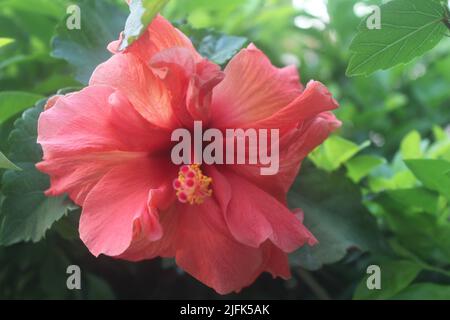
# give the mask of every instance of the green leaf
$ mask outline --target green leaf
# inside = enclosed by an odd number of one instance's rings
[[[211,30],[199,29],[189,29],[187,33],[200,54],[215,63],[221,65],[226,64],[248,41],[246,37],[233,36],[220,33]]]
[[[413,261],[422,267],[423,270],[425,270],[438,273],[445,276],[450,277],[450,271],[445,270],[434,265],[432,265],[424,261],[419,257],[400,244],[395,238],[391,238],[389,241],[390,248],[400,257],[409,260]]]
[[[75,2],[80,8],[81,12],[81,30],[75,29],[69,30],[66,25],[66,18],[58,25],[55,36],[52,41],[52,45],[53,49],[52,54],[54,57],[63,59],[67,61],[75,67],[76,75],[76,79],[82,83],[87,84],[90,77],[96,66],[108,59],[112,55],[107,51],[107,46],[112,40],[117,40],[125,22],[126,15],[118,6],[111,4],[104,0],[79,0]]]
[[[29,0],[25,1],[7,0],[2,0],[1,5],[6,8],[6,7],[11,10],[16,10],[20,12],[29,12],[35,15],[53,17],[61,17],[65,12],[65,5],[67,5],[67,0]]]
[[[336,170],[344,163],[350,159],[360,151],[364,149],[370,145],[370,141],[366,141],[360,145],[354,143],[339,136],[334,135],[326,139],[324,143],[313,151],[309,156],[309,157],[317,167],[330,172]]]
[[[434,125],[432,131],[433,129],[433,134],[436,141],[445,141],[449,139],[449,137],[444,130],[440,127],[436,125]]]
[[[450,285],[444,285],[429,283],[418,283],[412,285],[393,297],[393,299],[398,300],[450,300]]]
[[[13,43],[14,41],[14,39],[8,38],[4,38],[0,37],[0,48],[9,44]]]
[[[65,196],[55,197],[45,197],[44,192],[49,186],[49,177],[41,173],[35,168],[35,164],[42,160],[42,149],[36,142],[37,138],[37,119],[43,108],[45,101],[41,101],[34,107],[24,112],[21,118],[17,120],[9,138],[11,146],[10,159],[14,161],[21,167],[22,171],[7,170],[3,176],[1,193],[5,196],[0,211],[0,245],[9,245],[23,241],[31,241],[36,242],[40,240],[55,221],[59,220],[71,207],[70,203]]]
[[[392,177],[383,177],[376,175],[376,172],[370,176],[369,184],[370,188],[373,192],[380,192],[385,190],[402,189],[412,188],[417,185],[417,180],[415,176],[408,170],[397,171]]]
[[[71,212],[56,222],[52,227],[61,237],[67,240],[74,240],[79,238],[79,222],[80,218],[81,210],[78,210],[74,207],[70,209],[75,211]]]
[[[374,219],[361,202],[361,194],[358,188],[339,172],[328,174],[320,170],[309,168],[302,168],[302,171],[289,196],[289,203],[291,207],[301,208],[304,213],[304,224],[320,242],[313,247],[305,246],[290,255],[292,265],[298,265],[310,270],[317,270],[325,264],[330,264],[341,260],[347,253],[350,248],[356,248],[362,251],[378,251],[382,246],[379,233]]]
[[[405,138],[402,140],[400,150],[403,159],[408,159],[419,158],[423,157],[423,153],[421,147],[421,137],[419,132],[415,130],[406,135]]]
[[[66,282],[67,277],[66,270],[67,266],[71,264],[64,252],[60,250],[61,243],[60,239],[47,239],[36,244],[24,243],[19,244],[9,247],[0,247],[0,263],[2,266],[2,273],[6,275],[2,280],[2,295],[12,299],[16,298],[29,299],[35,298],[46,299],[70,299],[75,292],[67,289]]]
[[[0,93],[0,124],[4,123],[13,116],[26,109],[32,106],[39,100],[43,98],[42,96],[30,93],[25,92],[13,91],[4,91]]]
[[[90,300],[111,300],[115,299],[115,295],[110,285],[106,281],[99,277],[93,274],[88,274],[86,278],[86,283],[87,291],[86,289],[87,294],[85,299]]]
[[[400,108],[405,106],[408,102],[409,99],[406,95],[398,93],[393,93],[387,97],[385,102],[386,106],[385,107],[387,111],[393,111]]]
[[[421,211],[425,210],[429,211],[433,210],[434,200],[424,200],[425,203],[419,203],[420,199],[407,199],[407,197],[418,197],[417,190],[408,195],[406,190],[398,192],[405,194],[395,194],[394,197],[390,193],[385,192],[378,195],[373,199],[382,210],[379,214],[383,217],[383,224],[389,231],[389,233],[394,235],[399,244],[423,260],[435,266],[446,266],[450,260],[450,221],[445,217],[441,220],[439,214],[425,214]],[[429,196],[421,195],[422,199]],[[418,212],[417,208],[422,209]]]
[[[450,161],[450,136],[443,130],[437,126],[433,126],[433,134],[435,138],[435,142],[427,149],[424,157],[432,159],[441,159],[445,160]]]
[[[20,170],[22,170],[18,167],[13,163],[1,152],[0,153],[0,169]]]
[[[119,50],[124,50],[129,46],[143,34],[148,26],[156,16],[164,7],[170,0],[132,0],[130,4],[130,14],[126,22],[124,31],[123,35],[123,39],[120,45]]]
[[[440,3],[436,2],[420,0],[394,0],[381,6],[381,29],[369,29],[365,20],[361,23],[358,33],[353,40],[349,48],[353,53],[350,60],[347,71],[347,75],[351,76],[360,75],[368,75],[379,69],[386,69],[402,63],[404,64],[421,55],[436,46],[444,36],[447,29],[444,23],[442,22],[445,14],[444,8]]]
[[[381,278],[381,289],[375,289],[371,290],[367,288],[367,278],[371,276],[369,275],[361,281],[355,291],[353,298],[357,300],[382,300],[391,298],[407,287],[417,276],[421,270],[421,268],[417,263],[406,260],[396,260],[394,261],[386,261],[380,264]]]
[[[409,189],[403,189],[389,190],[385,192],[390,198],[398,204],[399,208],[405,210],[409,210],[413,211],[414,209],[427,212],[434,214],[437,212],[439,197],[438,199],[438,195],[424,188],[413,188]]]
[[[353,182],[358,183],[361,179],[365,177],[373,170],[379,166],[385,163],[386,161],[385,159],[377,156],[367,155],[361,155],[363,156],[358,156],[348,161],[345,165],[348,171],[347,175],[351,178]]]
[[[450,162],[445,160],[429,159],[419,159],[415,160],[406,160],[405,163],[417,178],[422,182],[424,186],[430,189],[438,192],[450,199]]]
[[[231,36],[220,34],[211,34],[203,39],[198,48],[200,54],[205,57],[217,64],[223,65],[235,55],[243,46],[247,41],[247,39],[243,37]]]

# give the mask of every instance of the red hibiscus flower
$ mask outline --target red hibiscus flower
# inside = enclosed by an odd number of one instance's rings
[[[187,37],[159,15],[139,39],[123,52],[116,52],[117,41],[108,46],[115,54],[95,70],[88,86],[81,91],[52,99],[38,121],[38,141],[42,146],[45,158],[36,166],[52,178],[48,195],[68,194],[82,209],[79,231],[81,239],[95,256],[102,254],[133,261],[158,257],[175,257],[178,266],[219,293],[226,294],[249,285],[264,271],[283,278],[290,277],[287,254],[304,245],[312,245],[317,241],[304,226],[300,215],[292,212],[286,207],[286,194],[298,172],[302,159],[341,124],[329,111],[338,106],[324,85],[313,81],[303,88],[295,67],[275,68],[265,55],[253,45],[239,52],[222,72],[219,67],[199,55]],[[170,134],[177,128],[192,129],[193,122],[199,120],[208,128],[274,128],[279,129],[279,173],[271,176],[261,176],[259,165],[174,165],[170,156],[173,145]]]

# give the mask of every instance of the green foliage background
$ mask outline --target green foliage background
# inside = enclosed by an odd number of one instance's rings
[[[448,15],[448,5],[439,0],[395,0],[381,7],[382,21],[387,28],[370,32],[364,29],[365,20],[355,15],[355,5],[381,5],[381,1],[327,0],[328,19],[322,20],[288,0],[170,0],[162,13],[190,36],[199,51],[223,66],[237,50],[250,41],[260,47],[278,67],[291,62],[297,63],[304,83],[313,78],[322,82],[330,88],[342,107],[335,113],[345,123],[341,129],[310,155],[289,195],[290,206],[304,208],[306,224],[321,243],[313,248],[302,248],[290,256],[293,278],[288,281],[274,280],[266,274],[234,298],[312,299],[450,299],[450,43],[444,34],[450,31],[438,17]],[[77,229],[79,210],[64,197],[48,198],[42,193],[48,186],[48,178],[33,167],[42,155],[36,141],[36,120],[46,99],[60,90],[67,93],[84,85],[95,66],[109,57],[105,44],[115,39],[124,28],[128,15],[128,8],[122,0],[0,0],[0,191],[0,298],[75,299],[136,298],[222,298],[177,268],[171,260],[155,260],[136,263],[92,257],[78,238]],[[130,41],[139,33],[141,23],[152,20],[155,2],[144,0],[129,19],[134,19],[125,33]],[[83,273],[82,291],[69,291],[66,287],[66,267],[72,264],[80,265]],[[71,4],[80,5],[82,15],[81,30],[69,30],[65,27],[66,9]],[[374,263],[382,269],[382,290],[368,290],[366,268]],[[297,26],[302,19],[323,27],[303,29]]]

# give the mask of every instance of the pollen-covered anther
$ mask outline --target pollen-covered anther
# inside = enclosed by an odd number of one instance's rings
[[[211,184],[213,179],[203,174],[198,164],[193,164],[191,165],[183,165],[180,169],[178,174],[178,178],[174,180],[173,184],[178,200],[183,203],[196,204],[200,204],[204,202],[205,198],[212,196],[212,190],[209,185]]]

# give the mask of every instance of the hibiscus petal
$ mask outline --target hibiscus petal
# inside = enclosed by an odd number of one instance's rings
[[[174,248],[178,214],[175,209],[173,202],[175,196],[170,182],[167,182],[160,187],[150,190],[148,201],[148,213],[143,215],[138,219],[134,221],[133,238],[132,242],[128,248],[118,258],[134,261],[139,261],[145,259],[151,259],[158,256],[169,257],[175,256],[175,250]]]
[[[103,87],[92,87],[81,90],[83,91],[58,98],[53,106],[40,115],[38,123],[38,142],[42,145],[44,152],[44,157],[49,158],[55,153],[68,153],[72,151],[87,150],[104,150],[119,149],[123,148],[121,142],[116,139],[109,125],[108,115],[108,102],[109,96],[115,91],[111,88]]]
[[[114,88],[125,94],[130,102],[139,113],[154,126],[168,129],[172,129],[178,126],[171,107],[171,99],[170,94],[160,79],[153,74],[151,70],[132,54],[116,54],[96,68],[90,80],[90,85],[106,85]]]
[[[200,120],[206,123],[209,121],[210,113],[210,104],[211,106],[213,88],[219,84],[225,77],[224,73],[221,71],[219,66],[205,59],[196,64],[196,73],[191,77],[186,98],[187,108],[189,112],[195,120]]]
[[[157,15],[153,21],[150,24],[145,32],[124,51],[131,53],[140,59],[147,65],[155,54],[166,49],[176,47],[187,48],[192,52],[196,59],[200,60],[201,56],[196,51],[189,38],[176,28],[172,26],[170,22],[160,15]]]
[[[288,105],[269,117],[267,118],[248,125],[249,127],[258,128],[276,128],[281,130],[281,134],[297,126],[299,122],[307,120],[323,112],[333,110],[339,106],[336,100],[334,100],[331,94],[328,90],[322,83],[315,81],[310,81],[300,96],[298,97]]]
[[[261,175],[261,165],[251,165],[247,164],[230,166],[231,169],[239,175],[257,185],[262,189],[276,197],[280,201],[284,203],[286,194],[290,188],[300,169],[301,163],[306,156],[319,145],[334,131],[340,127],[341,123],[331,112],[325,112],[304,122],[297,128],[293,129],[282,137],[280,141],[279,162],[279,172],[275,175]]]
[[[184,126],[188,126],[192,122],[192,118],[187,109],[185,104],[186,94],[191,76],[195,73],[195,62],[191,53],[188,49],[180,47],[175,47],[156,53],[152,58],[150,64],[151,69],[157,77],[159,77],[170,93],[171,97],[171,107],[179,122]]]
[[[276,277],[280,277],[286,280],[291,278],[290,266],[289,265],[288,255],[277,247],[273,245],[270,245],[270,251],[269,258],[266,264],[265,271],[270,272],[274,278]]]
[[[38,123],[38,141],[42,146],[45,160],[37,165],[38,169],[50,175],[51,179],[51,187],[46,194],[55,195],[67,192],[77,204],[82,204],[89,190],[114,166],[142,157],[165,146],[169,138],[168,133],[153,128],[140,116],[123,96],[112,88],[104,87],[89,87],[79,92],[60,97],[55,101],[53,106],[41,114]]]
[[[131,261],[141,261],[147,259],[152,259],[156,257],[175,257],[175,243],[178,224],[178,213],[172,208],[170,209],[159,213],[159,224],[162,231],[162,235],[160,239],[153,241],[149,240],[148,236],[141,232],[140,222],[136,221],[134,226],[133,239],[129,247],[121,254],[115,257],[122,259],[125,259]]]
[[[175,194],[171,183],[166,182],[166,184],[158,188],[151,189],[148,196],[148,201],[147,206],[148,210],[148,214],[141,216],[139,222],[140,230],[142,234],[146,238],[151,241],[155,241],[160,240],[163,234],[163,231],[159,223],[159,209],[167,209],[171,203],[175,200]]]
[[[44,110],[47,110],[54,106],[59,99],[60,98],[64,96],[62,95],[56,94],[58,95],[51,96],[47,101],[44,107]]]
[[[158,15],[139,39],[121,53],[117,49],[120,39],[111,43],[107,48],[118,56],[133,56],[134,60],[130,57],[131,62],[124,62],[125,58],[115,59],[95,71],[91,84],[98,83],[106,84],[116,87],[126,88],[129,83],[134,83],[136,76],[144,72],[135,66],[131,72],[125,71],[131,69],[126,64],[139,64],[153,70],[155,75],[161,78],[160,83],[164,82],[168,90],[162,90],[160,84],[156,85],[151,77],[144,75],[139,77],[145,84],[137,91],[130,90],[130,100],[140,113],[153,124],[160,125],[167,128],[172,128],[176,117],[182,125],[188,127],[192,126],[193,119],[207,122],[209,117],[209,107],[212,97],[212,90],[224,77],[219,66],[201,57],[190,41],[182,32],[175,28],[162,16]],[[124,83],[111,83],[111,78],[118,79],[114,75],[127,73]],[[147,97],[150,91],[157,98],[164,97],[163,101],[154,101],[155,97]],[[164,113],[169,109],[173,110],[173,113]],[[163,105],[162,111],[157,109]],[[167,108],[171,102],[172,108]],[[146,85],[150,80],[151,84]]]
[[[113,150],[136,151],[151,151],[163,145],[169,134],[150,125],[140,117],[126,99],[112,88],[103,86],[91,86],[80,91],[58,98],[53,106],[40,115],[38,123],[38,142],[42,145],[44,153],[44,159],[49,159],[54,155],[59,157],[63,154],[78,153],[88,151],[109,151]],[[128,139],[130,135],[134,139]]]
[[[301,94],[302,88],[296,68],[292,66],[280,69],[273,66],[267,57],[253,45],[251,45],[247,48],[242,50],[230,61],[225,69],[225,79],[213,90],[212,117],[214,127],[227,128],[242,127],[246,125],[266,118],[285,107]]]
[[[151,60],[150,65],[153,72],[164,82],[171,94],[172,100],[172,108],[179,121],[187,128],[192,128],[194,120],[208,121],[212,90],[223,78],[223,74],[220,70],[220,67],[205,59],[196,62],[195,56],[190,50],[180,47],[174,47],[156,53]]]
[[[231,187],[224,175],[217,170],[215,166],[205,166],[205,171],[208,176],[212,178],[213,195],[217,201],[221,209],[224,214],[227,212],[229,203],[232,196],[232,192]]]
[[[156,152],[162,150],[167,150],[169,144],[171,132],[152,125],[141,116],[129,102],[124,94],[120,91],[116,91],[110,96],[108,101],[111,106],[109,118],[111,127],[114,129],[117,139],[123,141],[127,148],[133,150],[143,150],[149,152]]]
[[[225,172],[224,175],[230,184],[232,192],[232,195],[225,215],[225,219],[230,231],[237,240],[247,245],[254,247],[258,247],[268,239],[285,252],[292,252],[306,243],[310,245],[314,244],[316,241],[312,235],[297,218],[283,203],[279,202],[276,198],[244,179],[231,172]]]
[[[138,158],[147,157],[147,153],[115,151],[106,151],[104,152],[93,152],[53,158],[40,162],[36,166],[39,170],[46,173],[50,176],[51,186],[45,193],[49,196],[56,196],[64,193],[68,193],[71,199],[78,205],[82,205],[87,195],[99,180],[108,172],[113,168],[126,162],[133,161]]]
[[[216,290],[219,294],[225,294],[239,290],[253,282],[262,270],[261,269],[265,262],[265,258],[262,250],[249,247],[237,242],[226,229],[220,208],[211,197],[200,206],[184,205],[179,211],[179,221],[180,227],[177,243],[176,260],[178,265],[197,279]]]
[[[275,277],[279,276],[287,280],[291,275],[287,255],[269,241],[267,241],[261,245],[261,249],[263,250],[266,262],[256,274],[259,275],[261,272],[266,271],[270,272]],[[213,193],[224,215],[227,213],[229,203],[232,196],[232,190],[230,185],[226,179],[215,167],[211,166],[206,168],[206,172],[213,180]]]
[[[166,173],[170,173],[172,169],[168,164],[167,159],[155,159],[147,157],[142,157],[111,169],[94,187],[89,193],[84,203],[79,227],[80,237],[95,257],[101,254],[116,256],[121,254],[130,246],[133,236],[135,221],[143,221],[143,219],[151,219],[153,224],[159,224],[157,217],[145,216],[153,214],[148,209],[147,203],[150,189],[158,188],[165,179]],[[151,228],[146,227],[144,231],[152,231],[156,234],[147,234],[146,238],[155,239],[161,236],[160,231],[162,227],[158,225]]]

